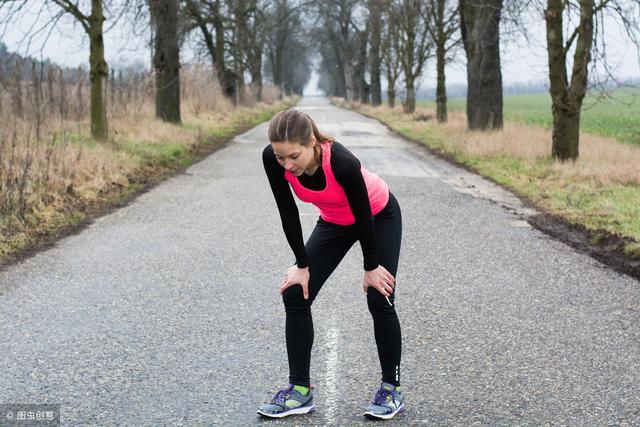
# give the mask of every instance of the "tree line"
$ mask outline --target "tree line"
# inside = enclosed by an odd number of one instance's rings
[[[41,27],[32,27],[32,33],[50,33],[63,20],[77,24],[87,36],[89,48],[90,110],[91,135],[98,140],[108,139],[107,107],[107,85],[110,71],[105,56],[105,22],[130,24],[140,37],[151,38],[152,62],[155,79],[156,117],[162,120],[175,123],[181,123],[180,102],[180,52],[187,43],[211,64],[210,68],[224,95],[235,105],[242,104],[248,93],[261,100],[263,82],[267,79],[280,88],[283,94],[302,93],[311,73],[310,53],[307,49],[307,33],[303,24],[308,8],[307,4],[279,0],[271,2],[251,0],[40,0],[37,6],[43,16],[49,13],[51,18]],[[27,0],[0,0],[0,9],[5,30],[17,25],[34,2]]]
[[[148,29],[153,35],[153,64],[156,94],[156,117],[175,123],[180,123],[180,52],[187,42],[207,60],[225,96],[236,105],[244,102],[243,98],[249,92],[259,100],[263,83],[268,80],[287,94],[302,94],[311,74],[312,59],[317,58],[320,88],[327,94],[374,105],[382,104],[382,79],[387,81],[386,100],[392,108],[400,92],[404,113],[415,111],[417,84],[430,60],[435,62],[437,120],[447,122],[446,64],[456,59],[467,61],[467,122],[469,129],[491,130],[503,127],[503,89],[499,43],[506,37],[527,37],[527,25],[545,25],[547,46],[549,89],[552,101],[553,125],[553,156],[561,160],[578,159],[580,111],[596,67],[605,67],[605,80],[613,77],[606,60],[605,17],[614,19],[635,44],[639,46],[640,0],[445,0],[234,0],[41,0],[42,7],[53,11],[52,26],[65,17],[76,21],[88,36],[91,89],[91,127],[94,138],[106,139],[108,135],[105,89],[109,71],[104,55],[104,20],[131,19],[134,26],[149,22]],[[0,6],[5,12],[5,24],[12,24],[28,0],[5,1]],[[534,16],[534,22],[526,22],[525,16]]]
[[[548,84],[552,102],[553,126],[552,156],[561,160],[578,159],[580,113],[591,75],[596,85],[610,87],[609,81],[616,79],[607,61],[604,35],[606,18],[619,25],[635,45],[639,48],[640,0],[512,0],[506,3],[501,0],[325,0],[318,8],[321,30],[317,38],[322,59],[321,86],[327,93],[374,105],[381,105],[380,79],[383,74],[387,81],[387,101],[390,107],[394,106],[397,88],[403,92],[403,111],[411,114],[415,109],[416,80],[421,76],[428,61],[435,61],[436,100],[437,120],[447,122],[447,102],[445,65],[455,59],[466,60],[467,78],[467,97],[466,108],[468,128],[484,130],[499,129],[503,126],[503,89],[500,52],[500,42],[506,37],[527,37],[529,25],[545,25],[549,73]],[[534,16],[534,22],[527,22],[526,16]],[[599,67],[605,71],[595,75]]]

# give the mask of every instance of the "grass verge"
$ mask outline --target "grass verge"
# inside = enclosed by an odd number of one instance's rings
[[[586,232],[588,236],[586,244],[607,246],[607,250],[627,258],[635,271],[640,272],[640,167],[640,147],[629,144],[621,144],[610,138],[585,134],[581,134],[581,157],[576,162],[562,163],[551,159],[551,132],[547,129],[514,121],[507,121],[503,131],[493,132],[467,131],[464,112],[450,111],[448,124],[438,124],[435,120],[435,111],[430,108],[418,108],[413,115],[402,114],[401,108],[375,107],[353,103],[346,103],[341,99],[333,99],[334,104],[357,111],[380,121],[396,132],[425,145],[433,151],[482,175],[487,177],[523,198],[549,217],[565,220],[571,233]]]
[[[148,118],[123,119],[113,124],[109,142],[98,143],[90,138],[87,123],[77,125],[73,130],[65,129],[54,140],[34,142],[24,157],[30,159],[31,170],[35,170],[27,184],[29,188],[27,208],[18,214],[6,215],[0,218],[0,269],[53,245],[62,237],[79,232],[94,219],[129,203],[139,195],[215,151],[234,136],[270,119],[274,113],[297,103],[296,97],[270,104],[260,103],[250,107],[240,107],[223,111],[187,116],[182,126],[172,125]],[[46,179],[42,178],[43,164],[46,164]]]
[[[614,138],[619,142],[640,145],[640,88],[626,88],[612,91],[605,97],[594,94],[588,94],[585,98],[580,121],[582,131],[591,134]],[[517,121],[521,123],[535,125],[551,129],[553,122],[551,110],[551,99],[549,93],[540,93],[538,94],[512,95],[504,96],[504,116],[506,120]],[[448,109],[463,112],[466,108],[466,98],[456,98],[448,100]],[[429,109],[435,109],[435,102],[426,100],[420,100],[417,105]]]

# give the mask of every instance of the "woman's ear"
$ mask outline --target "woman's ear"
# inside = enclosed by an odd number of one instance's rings
[[[315,136],[312,132],[310,140],[310,144],[313,148],[317,143],[317,141]]]

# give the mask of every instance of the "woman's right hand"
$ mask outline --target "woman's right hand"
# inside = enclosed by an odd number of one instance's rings
[[[393,293],[395,285],[395,279],[392,274],[381,265],[379,265],[376,269],[369,271],[365,271],[363,283],[363,288],[365,295],[369,287],[373,287],[381,294],[385,297],[389,297]]]
[[[296,264],[287,269],[283,280],[280,285],[280,294],[283,294],[286,289],[291,286],[299,284],[301,287],[302,285],[304,300],[309,298],[308,290],[309,276],[310,276],[308,267],[302,268],[298,268]]]

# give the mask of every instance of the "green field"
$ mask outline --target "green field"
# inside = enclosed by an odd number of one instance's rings
[[[612,99],[598,99],[594,96],[587,96],[583,104],[581,119],[581,129],[585,132],[605,136],[614,137],[620,142],[640,145],[640,89],[633,90],[627,89],[615,91]],[[529,94],[504,96],[504,116],[506,120],[514,120],[546,127],[552,127],[551,101],[549,94]],[[447,106],[453,110],[465,111],[466,99],[450,99]],[[431,101],[420,100],[417,105],[435,108],[435,103]]]

